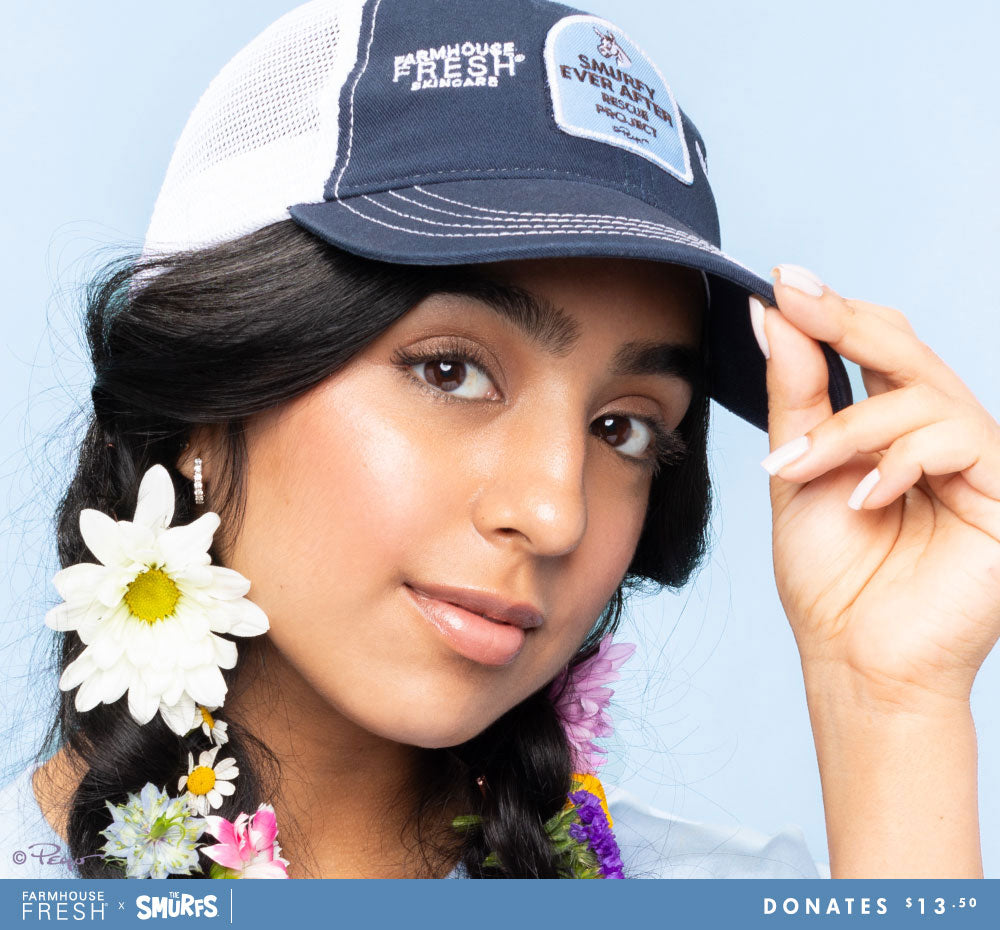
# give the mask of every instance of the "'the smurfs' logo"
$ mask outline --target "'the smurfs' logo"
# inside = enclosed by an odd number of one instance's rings
[[[137,916],[140,920],[155,918],[194,917],[214,918],[218,916],[217,897],[213,894],[197,897],[191,894],[172,891],[166,896],[141,895],[136,898]]]
[[[618,42],[613,33],[609,32],[606,33],[594,26],[594,31],[599,37],[598,51],[603,57],[608,58],[615,57],[620,67],[630,67],[632,63],[630,58],[621,47]]]

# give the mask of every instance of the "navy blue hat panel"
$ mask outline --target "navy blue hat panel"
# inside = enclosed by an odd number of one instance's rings
[[[357,63],[340,94],[340,149],[324,195],[331,200],[415,184],[474,179],[530,177],[588,181],[616,189],[660,208],[712,243],[719,244],[717,210],[704,171],[701,137],[678,107],[663,76],[622,31],[606,28],[603,20],[562,5],[532,0],[371,0],[366,4]]]
[[[688,212],[694,216],[699,226],[699,234],[717,247],[721,247],[721,232],[716,201],[707,176],[707,154],[705,144],[698,129],[681,108],[681,114],[688,146],[692,154],[692,169],[695,179],[690,191],[690,203]],[[640,160],[634,169],[638,172],[641,189],[646,189],[660,181],[659,175],[651,175],[658,170],[656,166]],[[676,216],[676,209],[671,205],[671,212]]]

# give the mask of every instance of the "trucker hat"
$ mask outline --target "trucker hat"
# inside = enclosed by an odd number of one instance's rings
[[[600,256],[660,260],[702,271],[709,303],[706,331],[707,391],[716,402],[760,429],[767,431],[766,365],[751,328],[747,299],[752,293],[774,303],[772,283],[721,250],[718,212],[708,178],[708,148],[696,127],[675,99],[665,74],[623,29],[603,18],[547,0],[312,0],[281,17],[231,59],[203,93],[177,142],[147,231],[144,255],[218,244],[288,218],[332,245],[361,256],[394,263],[441,265],[562,256]],[[839,354],[821,342],[829,373],[828,390],[834,412],[852,403],[850,382]]]

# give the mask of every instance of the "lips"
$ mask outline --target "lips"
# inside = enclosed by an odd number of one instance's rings
[[[488,591],[424,583],[414,583],[409,585],[412,589],[428,597],[447,602],[496,622],[505,623],[526,630],[540,626],[544,619],[543,614],[530,603],[513,601]]]
[[[479,664],[489,666],[504,666],[512,663],[525,644],[528,630],[542,623],[542,614],[529,604],[507,600],[487,592],[436,585],[417,585],[404,584],[404,588],[422,616],[456,653]]]

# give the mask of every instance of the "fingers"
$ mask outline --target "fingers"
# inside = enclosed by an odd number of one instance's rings
[[[960,473],[972,487],[988,498],[1000,503],[1000,430],[981,409],[960,403],[925,384],[920,383],[862,400],[829,417],[806,434],[775,450],[760,463],[769,473],[791,483],[809,482],[861,454],[883,452],[880,462],[860,482],[846,503],[854,509],[873,509],[886,506],[918,482],[922,475],[942,475]]]
[[[791,441],[799,444],[786,454],[784,445],[766,457],[761,464],[769,473],[794,482],[808,481],[848,461],[858,454],[887,450],[900,436],[949,417],[954,411],[954,402],[925,384],[915,385],[871,397],[855,403],[824,420],[804,435]],[[788,456],[801,446],[805,451],[792,461]]]
[[[914,336],[917,335],[906,316],[900,311],[894,308],[879,305],[861,300],[844,298],[845,303],[859,312],[868,312],[880,317],[888,323]]]
[[[771,273],[776,276],[775,291],[777,306],[790,322],[814,339],[828,344],[843,357],[855,362],[863,368],[881,375],[891,387],[903,387],[919,381],[928,383],[947,394],[974,401],[974,396],[948,365],[917,337],[907,319],[900,311],[858,300],[846,300],[824,285],[810,272],[795,266],[780,265]]]
[[[917,337],[907,318],[898,310],[858,300],[844,300],[804,269],[780,265],[781,278],[774,287],[778,309],[751,300],[752,327],[763,347],[767,346],[768,431],[772,452],[760,464],[780,481],[771,483],[772,498],[779,503],[797,493],[794,485],[808,482],[863,455],[869,458],[856,463],[868,470],[847,502],[855,509],[886,507],[926,475],[936,493],[944,490],[953,501],[970,493],[985,495],[981,502],[992,513],[993,502],[1000,502],[1000,426],[953,371]],[[869,397],[833,415],[828,396],[828,373],[820,342],[861,365]],[[956,475],[958,485],[937,476]]]
[[[890,446],[877,467],[879,478],[868,495],[859,494],[848,503],[855,509],[874,509],[885,506],[895,500],[919,481],[922,475],[940,475],[965,472],[993,460],[995,469],[1000,459],[995,448],[985,447],[978,442],[978,431],[973,424],[966,420],[951,418],[938,421],[901,437]],[[982,467],[983,477],[992,485],[993,497],[1000,502],[1000,481],[995,472],[990,477],[988,468]]]

